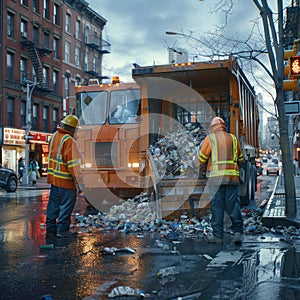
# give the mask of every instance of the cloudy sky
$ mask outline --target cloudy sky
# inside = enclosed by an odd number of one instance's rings
[[[169,36],[164,33],[167,31],[172,31],[188,33],[192,31],[194,37],[200,36],[206,32],[215,28],[216,24],[222,24],[225,17],[221,14],[211,13],[211,9],[213,9],[217,0],[127,0],[88,0],[90,7],[106,19],[107,23],[105,27],[103,38],[111,43],[111,53],[105,56],[103,73],[108,76],[119,75],[123,81],[127,81],[131,79],[132,62],[143,66],[155,64],[163,64],[168,63],[168,47],[181,48],[185,48],[184,42],[184,38],[177,36]],[[239,0],[233,12],[234,17],[229,27],[236,32],[248,31],[250,20],[258,16],[258,13],[252,1]],[[190,53],[190,60],[194,59],[192,53]]]

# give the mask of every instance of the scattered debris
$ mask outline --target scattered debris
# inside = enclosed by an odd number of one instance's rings
[[[142,298],[146,297],[146,294],[141,290],[136,288],[132,288],[128,286],[120,286],[113,288],[113,289],[108,295],[109,298],[117,297],[122,296],[133,296]]]
[[[159,232],[160,238],[174,243],[185,238],[198,239],[206,239],[208,234],[212,233],[211,220],[211,214],[208,214],[201,218],[193,217],[183,214],[177,219],[171,220],[157,219],[154,211],[153,204],[144,192],[131,199],[123,200],[120,205],[113,205],[108,213],[100,213],[86,216],[78,214],[74,216],[75,222],[74,227],[78,228],[78,232],[92,234],[96,232],[103,231],[117,230],[122,233],[127,234],[133,234],[138,238],[143,238],[145,232]],[[269,228],[263,225],[262,220],[263,210],[259,207],[253,207],[241,208],[244,221],[244,234],[251,235],[267,233],[284,235],[285,234],[292,236],[300,236],[299,229],[293,226],[287,228],[283,226],[278,226],[275,228]],[[233,234],[231,230],[231,223],[230,218],[224,219],[224,231]],[[105,247],[101,251],[113,255],[121,249]],[[166,250],[170,249],[169,245],[157,239],[156,244],[157,246]],[[121,251],[131,251],[122,249]]]
[[[134,254],[136,251],[133,249],[129,247],[119,248],[114,247],[108,248],[110,247],[104,247],[101,251],[108,254],[115,255],[117,251],[118,252],[126,252]]]
[[[173,266],[171,267],[164,268],[160,269],[157,273],[157,276],[161,277],[172,276],[180,273],[178,271],[177,272],[175,266]]]

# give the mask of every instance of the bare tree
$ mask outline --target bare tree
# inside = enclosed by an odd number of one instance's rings
[[[284,92],[283,88],[284,70],[283,27],[284,18],[283,15],[283,0],[277,0],[276,5],[274,0],[252,0],[259,13],[258,17],[252,20],[252,26],[248,35],[242,39],[237,34],[233,34],[230,30],[230,38],[226,33],[228,22],[238,1],[239,0],[218,0],[211,13],[220,12],[224,14],[224,24],[218,27],[212,32],[206,32],[196,39],[191,30],[188,34],[182,33],[178,33],[185,38],[186,45],[196,53],[193,55],[203,56],[213,59],[231,55],[238,58],[244,70],[247,69],[251,73],[256,75],[252,76],[261,87],[266,87],[265,90],[273,98],[275,114],[279,124],[279,138],[282,154],[286,207],[286,216],[292,218],[296,216],[296,207],[295,186],[293,173],[288,170],[293,170],[293,164],[290,149],[287,124],[284,103]],[[274,11],[270,8],[276,6]],[[261,74],[258,81],[258,74]],[[274,93],[270,93],[271,89]]]
[[[252,0],[259,12],[263,28],[264,46],[256,50],[252,46],[249,50],[248,57],[252,60],[256,61],[272,80],[274,84],[275,94],[275,106],[278,113],[280,143],[282,154],[284,181],[286,204],[286,215],[291,218],[295,217],[296,211],[296,206],[295,187],[293,173],[288,170],[293,170],[293,168],[288,135],[288,126],[286,121],[286,117],[284,103],[284,92],[283,88],[284,68],[284,51],[282,42],[283,40],[283,0],[277,0],[277,11],[275,14],[270,7],[268,0]],[[219,0],[218,4],[226,14],[226,20],[236,1],[234,0]],[[266,53],[268,57],[269,66],[267,66],[261,61],[259,57],[262,53]],[[250,38],[243,44],[249,46]],[[245,59],[247,57],[247,52],[243,53]],[[241,53],[237,50],[237,54],[241,57]]]

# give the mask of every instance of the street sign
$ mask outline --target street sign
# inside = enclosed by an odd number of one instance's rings
[[[295,115],[300,114],[300,101],[289,101],[291,102],[286,102],[284,103],[285,107],[285,113],[288,115]]]

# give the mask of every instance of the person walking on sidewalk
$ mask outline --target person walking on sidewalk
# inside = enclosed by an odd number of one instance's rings
[[[56,236],[59,237],[70,237],[73,235],[69,230],[71,222],[71,214],[75,205],[77,190],[77,185],[76,176],[79,175],[80,169],[80,156],[74,137],[75,130],[79,125],[79,121],[77,117],[73,115],[67,115],[61,122],[57,130],[53,135],[50,141],[49,154],[48,158],[49,160],[48,167],[47,182],[51,185],[50,190],[49,201],[47,206],[46,229],[46,237]]]
[[[31,181],[33,186],[36,186],[37,178],[40,178],[39,167],[38,163],[34,157],[33,161],[32,159],[29,165],[29,172]]]
[[[208,183],[210,198],[210,203],[212,215],[211,224],[214,233],[207,238],[209,243],[223,244],[224,224],[223,226],[225,210],[229,214],[232,225],[232,230],[235,234],[234,239],[234,243],[241,243],[242,239],[243,225],[243,221],[240,209],[240,200],[238,188],[239,182],[239,164],[244,163],[244,158],[240,148],[240,145],[235,135],[226,132],[226,125],[224,120],[220,117],[216,117],[211,120],[209,127],[210,133],[205,139],[199,153],[200,168],[206,167],[206,175],[208,179]]]
[[[21,182],[21,179],[22,181],[25,166],[24,162],[23,157],[20,157],[18,161],[18,181]]]

